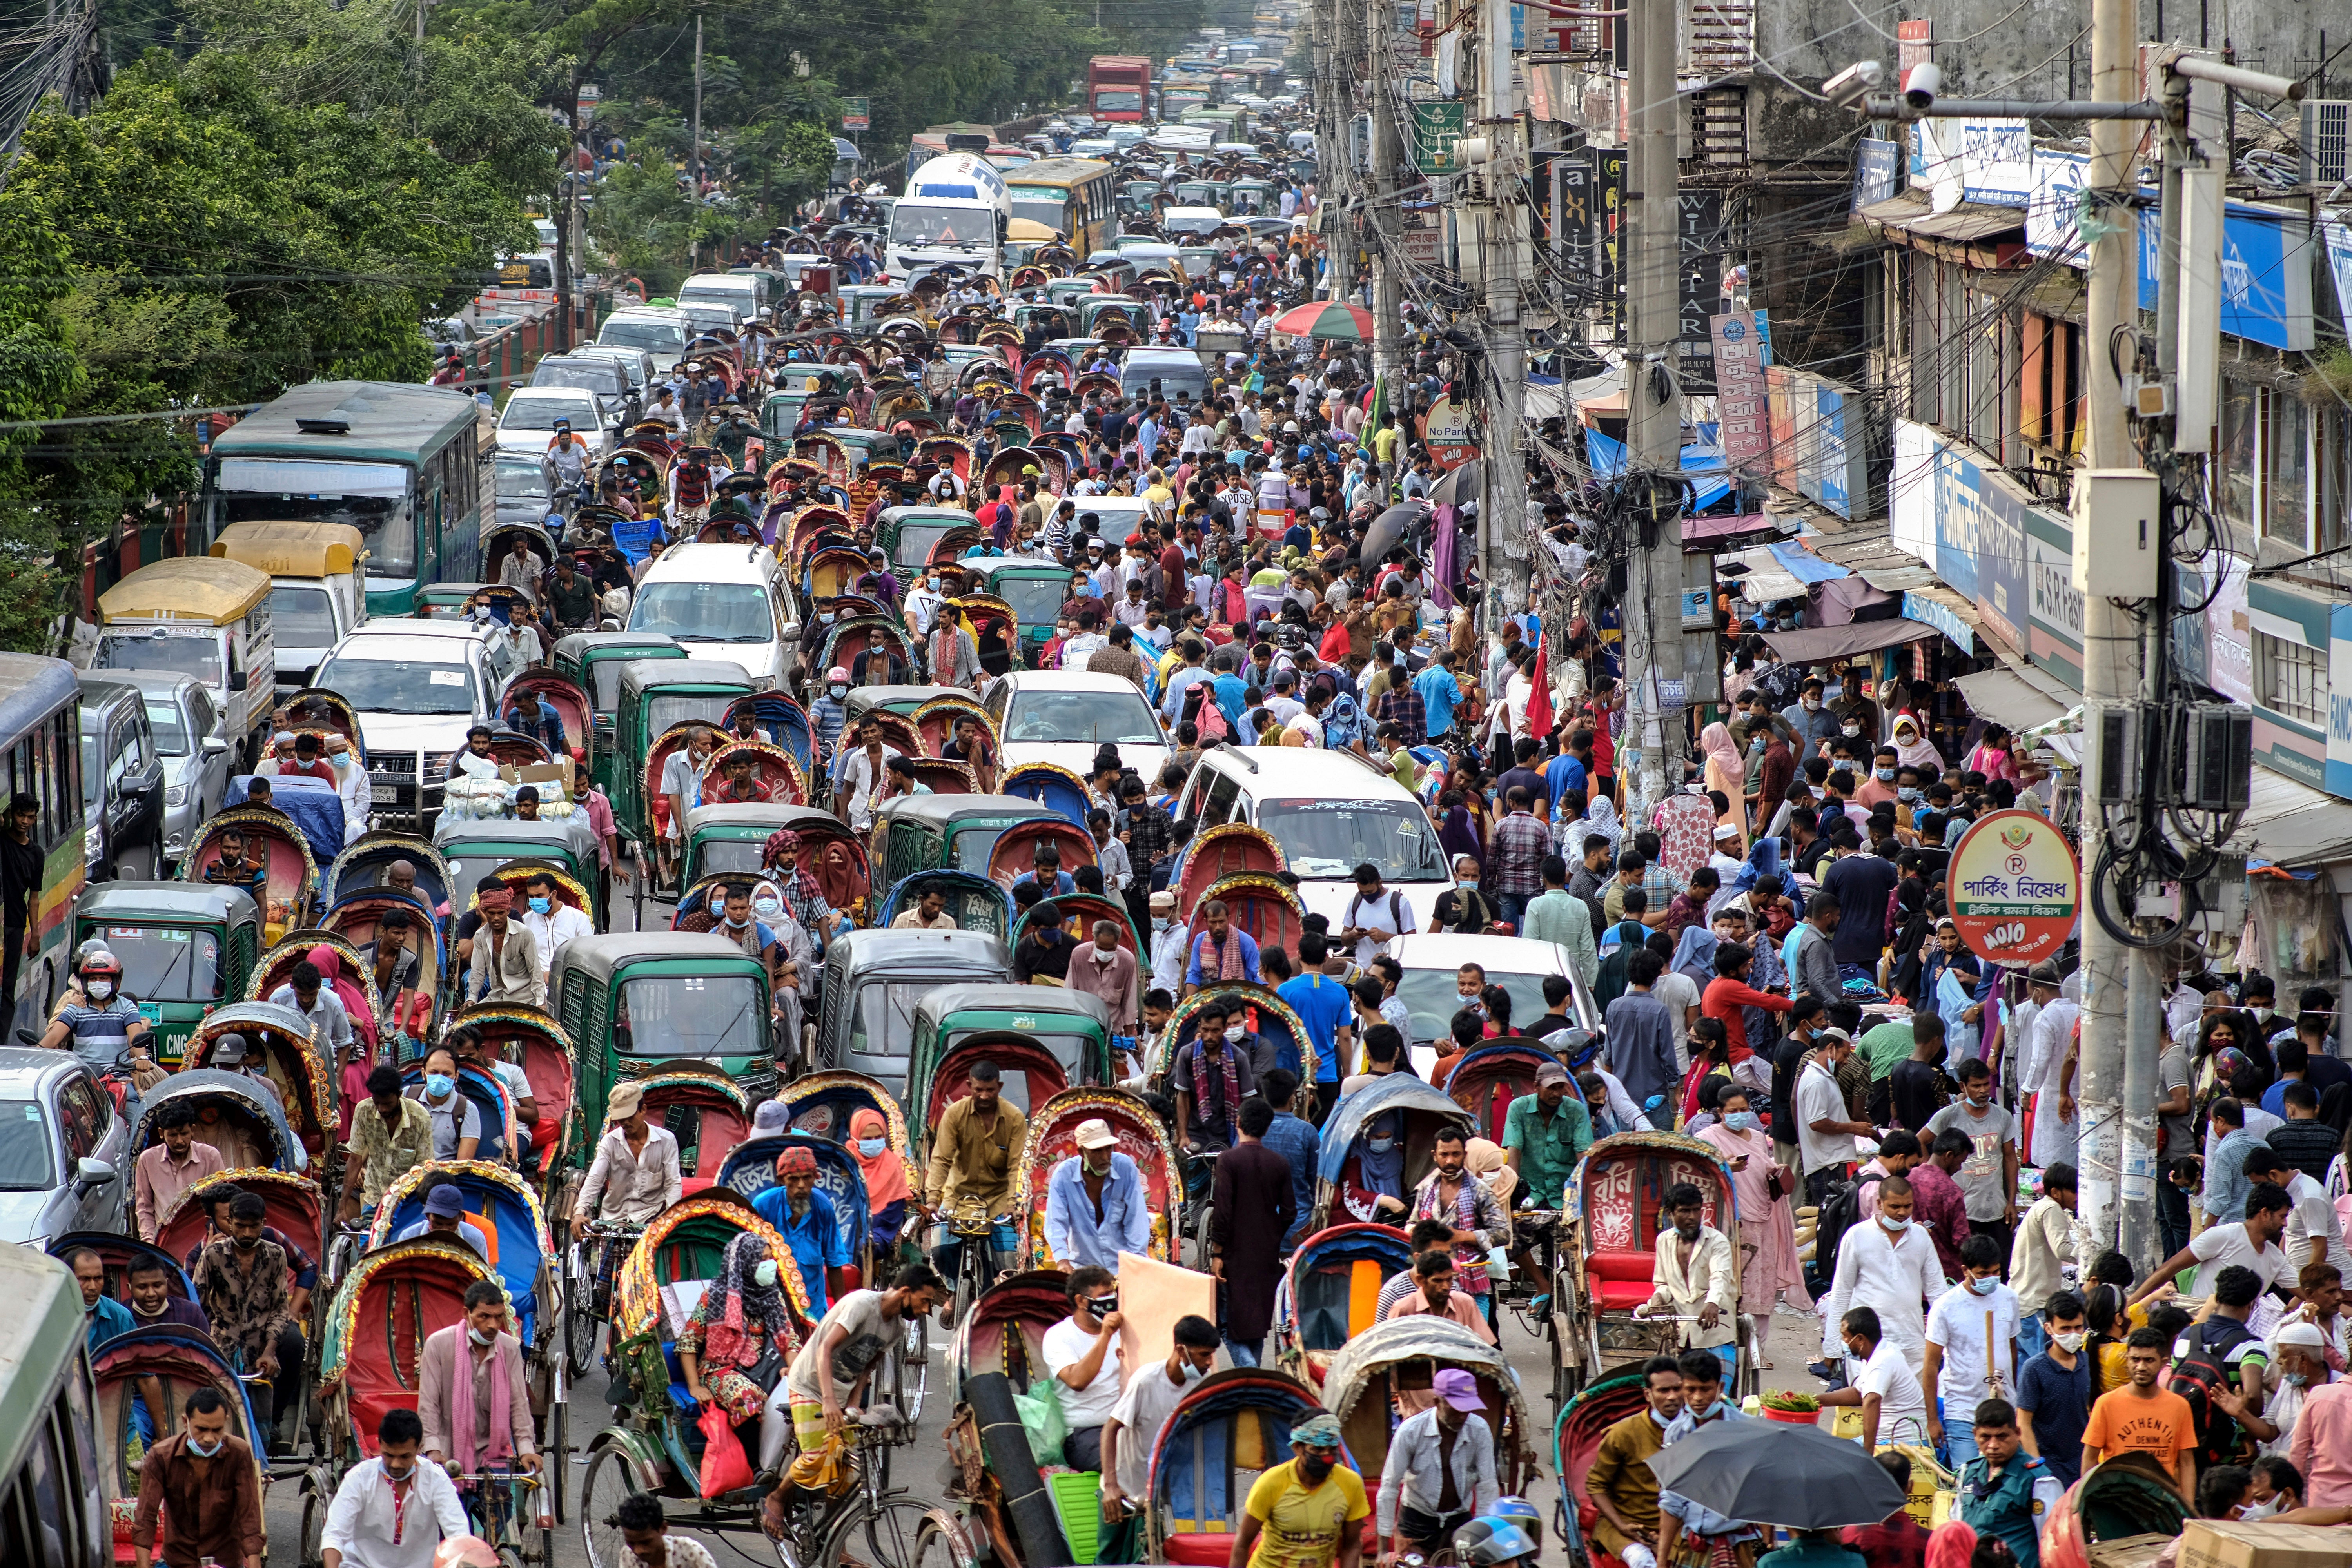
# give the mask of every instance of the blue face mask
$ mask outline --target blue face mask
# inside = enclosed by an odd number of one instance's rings
[[[1997,1276],[1981,1278],[1971,1278],[1967,1281],[1969,1288],[1972,1292],[1980,1296],[1990,1296],[1999,1288],[2000,1281]]]
[[[1727,1114],[1725,1118],[1725,1125],[1732,1131],[1744,1132],[1757,1130],[1760,1124],[1760,1118],[1758,1113],[1751,1111],[1739,1111]]]
[[[216,1438],[208,1446],[198,1443],[191,1433],[185,1447],[188,1452],[196,1457],[208,1458],[217,1456],[225,1447],[225,1439]]]
[[[1393,1145],[1395,1141],[1391,1138],[1375,1136],[1367,1139],[1367,1147],[1371,1152],[1386,1153]]]
[[[427,1094],[436,1099],[445,1098],[454,1090],[455,1080],[449,1074],[427,1073],[425,1082]]]
[[[887,1146],[886,1138],[859,1138],[857,1145],[860,1154],[866,1159],[877,1158],[883,1154]]]
[[[1920,795],[1917,787],[1899,787],[1897,792],[1899,800],[1906,804],[1916,802]]]
[[[1897,770],[1888,767],[1880,767],[1875,770],[1875,775],[1880,782],[1886,783],[1892,783],[1895,776]]]
[[[531,912],[542,915],[548,914],[551,907],[551,900],[544,897],[535,896],[529,899],[529,907]]]

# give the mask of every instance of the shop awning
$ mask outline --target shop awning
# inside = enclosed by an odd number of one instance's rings
[[[2256,860],[2291,869],[2315,867],[2340,860],[2352,860],[2352,804],[2259,764],[2252,771],[2249,807],[2224,849]]]
[[[2021,732],[2057,721],[2080,706],[2081,698],[2032,667],[2007,666],[1955,678],[1954,681],[1974,713]]]
[[[1894,647],[1940,635],[1935,627],[1915,621],[1896,618],[1764,634],[1764,640],[1787,663],[1802,666]]]
[[[1681,538],[1686,550],[1694,546],[1745,544],[1762,539],[1781,537],[1790,531],[1790,525],[1785,519],[1768,513],[1744,513],[1733,515],[1721,514],[1685,517],[1681,524]]]
[[[1948,211],[1937,213],[1930,204],[1906,195],[1864,207],[1858,216],[1864,220],[1916,237],[1967,243],[2024,228],[2024,208],[1964,202]]]

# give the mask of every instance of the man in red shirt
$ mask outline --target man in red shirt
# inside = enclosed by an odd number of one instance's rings
[[[1930,1532],[1909,1516],[1906,1510],[1898,1509],[1876,1525],[1846,1527],[1841,1534],[1842,1542],[1862,1555],[1868,1568],[1923,1568]],[[1872,1456],[1908,1494],[1912,1467],[1908,1458],[1892,1447],[1881,1447]]]
[[[1753,950],[1735,942],[1719,943],[1714,959],[1717,974],[1703,993],[1701,1010],[1704,1016],[1722,1020],[1734,1062],[1744,1059],[1750,1052],[1742,1009],[1749,1006],[1786,1013],[1793,1007],[1790,998],[1755,990],[1745,982],[1753,959]]]
[[[334,772],[324,754],[320,737],[317,731],[304,731],[297,734],[294,746],[295,757],[291,762],[281,761],[278,771],[280,777],[297,777],[316,779],[332,785],[336,783]]]
[[[1160,525],[1160,536],[1164,545],[1159,555],[1159,563],[1162,574],[1164,601],[1171,615],[1181,616],[1184,607],[1192,602],[1189,573],[1183,551],[1178,542],[1176,527],[1172,522]]]

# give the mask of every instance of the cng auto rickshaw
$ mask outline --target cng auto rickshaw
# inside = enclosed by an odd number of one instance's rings
[[[518,864],[546,863],[562,871],[591,894],[591,906],[585,911],[600,928],[610,920],[610,874],[600,863],[599,845],[584,810],[562,818],[454,820],[445,814],[435,828],[434,843],[446,860],[454,889],[449,899],[453,914],[464,913],[481,878],[504,874]]]
[[[1003,1075],[1003,1095],[1028,1115],[1066,1088],[1110,1082],[1112,1064],[1108,1009],[1100,999],[1080,991],[997,983],[969,983],[940,986],[916,1002],[908,1070],[908,1105],[922,1125],[913,1128],[919,1156],[928,1152],[928,1134],[948,1105],[969,1091],[966,1080],[975,1041],[985,1043]]]
[[[740,664],[719,659],[689,658],[629,661],[621,666],[613,777],[608,786],[618,835],[624,840],[649,850],[655,832],[653,805],[646,793],[644,772],[656,741],[684,721],[709,724],[716,740],[731,703],[755,690],[750,676]]]
[[[191,1032],[215,1005],[242,994],[260,952],[259,909],[244,890],[220,884],[118,880],[89,887],[74,906],[73,946],[94,938],[102,940],[122,963],[121,994],[137,1002],[154,1036],[151,1048],[159,1065],[176,1069]]]
[[[616,752],[621,668],[631,661],[687,658],[687,649],[665,635],[621,631],[578,633],[560,638],[550,652],[552,671],[585,691],[593,715],[591,778],[611,795],[615,788],[614,758]]]
[[[884,802],[877,812],[871,840],[876,847],[876,876],[881,887],[893,888],[907,878],[921,872],[951,869],[985,875],[996,839],[1006,829],[1023,822],[1055,816],[1052,808],[1037,802],[1007,795],[929,795],[898,796]]]
[[[572,1041],[578,1061],[573,1157],[583,1163],[604,1122],[609,1092],[616,1081],[640,1079],[679,1059],[708,1065],[754,1100],[772,1091],[777,1077],[772,1052],[769,978],[763,964],[739,945],[706,933],[615,932],[572,939],[557,952],[548,977],[551,1009]]]
[[[908,1057],[918,1004],[945,987],[966,984],[1009,984],[1012,952],[1000,938],[978,932],[862,929],[837,937],[827,951],[823,985],[824,1001],[812,1066],[861,1072],[899,1093],[908,1085]],[[1048,987],[1036,987],[1037,994],[1066,995]]]

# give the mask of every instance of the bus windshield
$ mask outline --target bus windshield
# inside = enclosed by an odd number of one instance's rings
[[[1071,200],[1068,190],[1054,187],[1015,184],[1011,187],[1012,216],[1015,219],[1025,219],[1056,230],[1066,230],[1068,226],[1067,210]]]
[[[1098,89],[1094,96],[1094,107],[1097,112],[1141,112],[1142,96],[1139,91],[1127,90]]]
[[[776,635],[768,595],[756,584],[675,581],[645,585],[631,613],[630,630],[667,634],[680,641],[755,644],[769,641]]]
[[[215,527],[245,521],[326,521],[356,526],[370,554],[365,567],[370,576],[412,577],[417,570],[416,543],[412,521],[413,470],[401,464],[234,458],[223,460],[216,481],[219,507]]]
[[[213,628],[186,632],[168,632],[161,627],[103,631],[92,662],[95,668],[150,670],[186,675],[214,687],[222,685],[220,636]]]
[[[889,236],[890,243],[900,246],[936,246],[977,249],[994,246],[996,239],[992,210],[981,205],[955,206],[916,205],[902,201],[893,211]]]

